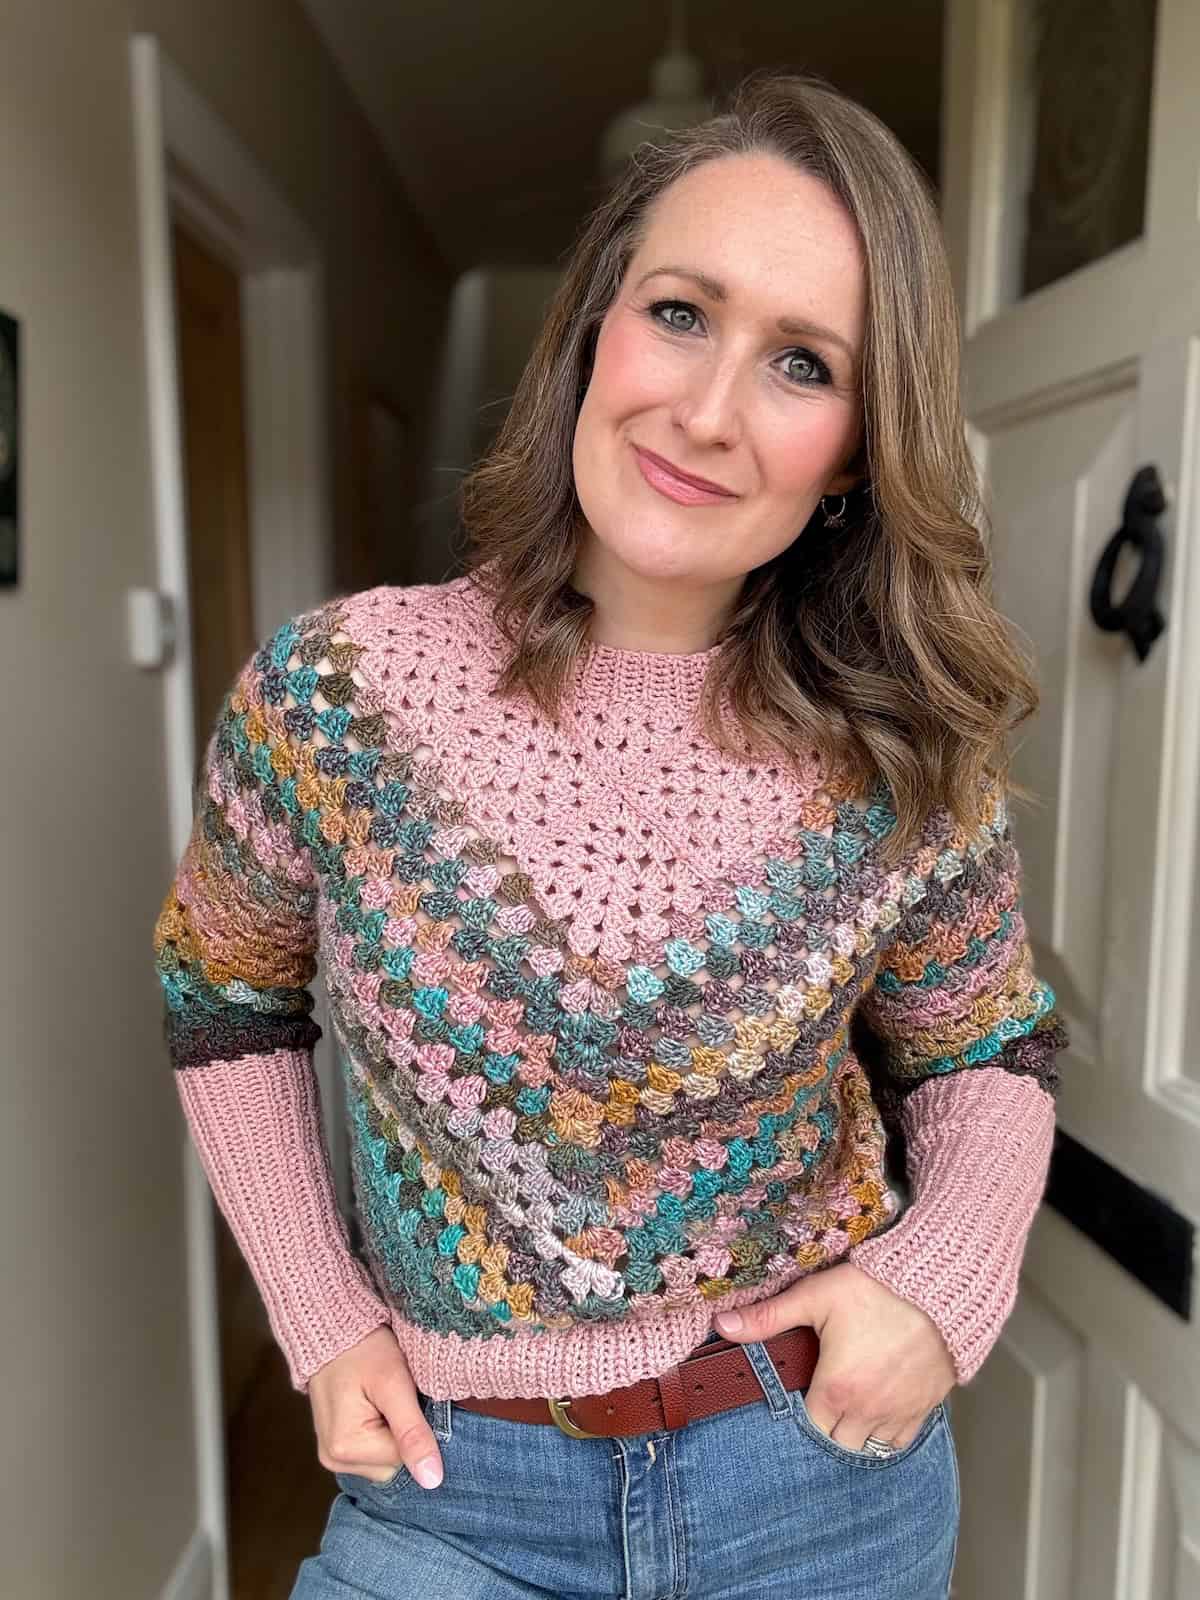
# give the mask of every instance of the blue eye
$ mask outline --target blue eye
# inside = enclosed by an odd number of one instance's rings
[[[665,300],[653,303],[649,308],[651,316],[658,320],[673,331],[680,332],[691,332],[698,315],[694,307],[685,302]],[[690,318],[691,322],[674,320],[674,313],[681,313],[684,319]]]
[[[821,359],[813,353],[802,348],[798,348],[787,353],[784,359],[786,364],[796,361],[803,361],[811,368],[811,376],[805,377],[789,374],[789,381],[804,384],[815,382],[821,384],[828,384],[831,380],[829,369]]]
[[[802,347],[798,347],[784,353],[782,371],[786,382],[795,387],[826,386],[832,384],[832,376],[826,363],[816,354]],[[652,303],[646,310],[650,318],[669,331],[682,334],[689,334],[695,331],[699,323],[700,315],[696,307],[687,302],[672,300],[661,300]],[[796,374],[786,370],[792,362],[802,362],[808,365],[809,371],[807,375]]]

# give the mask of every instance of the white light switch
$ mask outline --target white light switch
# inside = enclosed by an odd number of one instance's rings
[[[172,654],[176,639],[175,607],[170,596],[152,588],[135,588],[127,591],[127,624],[130,660],[134,665],[145,668],[157,668],[167,664]]]

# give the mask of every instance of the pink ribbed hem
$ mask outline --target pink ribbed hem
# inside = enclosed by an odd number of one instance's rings
[[[620,1322],[578,1324],[571,1327],[474,1339],[431,1332],[406,1321],[399,1312],[392,1312],[392,1327],[419,1389],[436,1399],[501,1397],[565,1397],[606,1392],[664,1372],[686,1357],[712,1330],[715,1313],[768,1299],[813,1270],[790,1260],[771,1271],[761,1283],[732,1292],[713,1302],[703,1301]]]
[[[908,1097],[903,1107],[913,1199],[893,1226],[850,1249],[848,1260],[926,1312],[943,1335],[961,1385],[975,1374],[994,1345],[1015,1302],[1025,1244],[1044,1191],[1055,1127],[1055,1102],[1034,1078],[997,1068],[971,1068],[928,1081]]]
[[[175,1071],[175,1081],[190,1131],[211,1187],[262,1296],[273,1333],[285,1357],[293,1386],[305,1393],[312,1374],[389,1320],[389,1308],[378,1298],[351,1248],[336,1201],[321,1124],[319,1089],[308,1051],[279,1051]]]
[[[398,1312],[393,1312],[393,1330],[404,1352],[417,1388],[434,1398],[573,1396],[600,1393],[661,1373],[682,1360],[711,1331],[713,1311],[707,1303],[674,1308],[657,1317],[634,1322],[577,1325],[567,1328],[472,1339],[432,1333],[405,1321]]]

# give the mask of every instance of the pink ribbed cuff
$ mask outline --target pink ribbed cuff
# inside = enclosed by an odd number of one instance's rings
[[[984,1362],[1015,1303],[1025,1244],[1045,1188],[1055,1124],[1055,1102],[1034,1078],[997,1068],[970,1068],[927,1081],[905,1100],[902,1113],[908,1147],[907,1164],[913,1199],[894,1225],[849,1250],[848,1260],[924,1311],[938,1327],[954,1361],[958,1383],[966,1383]]]
[[[286,1359],[294,1388],[306,1393],[310,1377],[322,1366],[390,1320],[389,1308],[378,1298],[352,1250],[337,1203],[321,1123],[319,1087],[308,1052],[280,1051],[175,1071],[175,1081],[191,1135],[214,1194],[261,1293],[274,1335]]]

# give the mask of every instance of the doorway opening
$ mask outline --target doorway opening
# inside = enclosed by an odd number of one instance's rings
[[[329,505],[321,253],[316,240],[245,150],[150,35],[137,35],[131,54],[158,587],[175,619],[174,651],[163,674],[170,842],[177,859],[191,831],[194,779],[221,700],[241,664],[285,619],[328,598],[332,590],[332,520]],[[300,1559],[316,1546],[336,1486],[316,1458],[308,1400],[293,1389],[258,1293],[186,1134],[183,1143],[199,1524],[168,1589],[174,1594],[257,1600],[286,1595]],[[338,1200],[348,1206],[348,1164],[322,980],[317,976],[314,1015],[324,1032],[314,1055]]]

